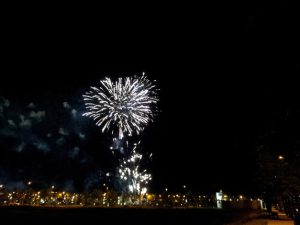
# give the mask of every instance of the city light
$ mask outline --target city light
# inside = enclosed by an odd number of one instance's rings
[[[207,207],[212,208],[218,208],[220,205],[220,201],[225,201],[231,204],[237,204],[237,202],[246,201],[259,201],[258,198],[248,197],[245,195],[231,195],[227,193],[221,196],[212,194],[208,195],[192,193],[185,193],[171,192],[166,186],[162,191],[166,194],[160,193],[149,193],[146,188],[142,189],[140,193],[134,193],[130,194],[126,193],[119,193],[111,189],[96,189],[90,192],[74,193],[64,190],[54,190],[54,184],[50,189],[35,191],[28,187],[25,191],[6,191],[5,189],[1,189],[0,205],[13,205],[17,206],[22,205],[41,206],[64,207],[112,207],[119,206],[146,207],[186,207],[203,208]],[[3,188],[3,183],[0,187]],[[106,187],[109,186],[105,183]],[[222,197],[218,199],[217,197]]]

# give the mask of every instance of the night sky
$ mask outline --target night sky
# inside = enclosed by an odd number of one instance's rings
[[[92,85],[97,85],[100,79],[109,76],[113,78],[138,74],[145,72],[149,78],[157,80],[160,100],[159,106],[160,112],[154,121],[137,140],[142,140],[143,152],[153,152],[153,161],[147,166],[153,175],[152,190],[158,191],[167,186],[174,190],[180,190],[183,184],[196,191],[219,190],[250,192],[256,187],[253,181],[255,166],[255,150],[260,136],[276,127],[276,121],[289,113],[300,113],[300,90],[296,78],[300,70],[296,15],[295,8],[286,1],[275,1],[271,4],[252,2],[248,4],[186,7],[178,5],[168,6],[149,6],[130,11],[114,10],[108,15],[96,11],[87,17],[71,11],[67,16],[63,11],[59,17],[50,13],[46,15],[7,18],[2,46],[0,94],[2,106],[7,113],[1,113],[1,137],[0,181],[13,183],[32,179],[42,183],[59,184],[81,190],[97,177],[97,171],[108,171],[111,166],[111,156],[109,151],[110,139],[95,126],[92,120],[79,116],[84,110],[81,95]],[[21,121],[20,114],[30,118],[30,127],[13,128],[15,133],[8,135],[8,120]],[[40,118],[32,116],[32,111],[42,113]],[[10,101],[9,107],[5,108],[4,98]],[[50,132],[50,140],[46,139]]]

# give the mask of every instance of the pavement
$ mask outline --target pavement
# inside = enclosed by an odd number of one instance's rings
[[[292,221],[268,221],[267,225],[294,225],[294,222]]]
[[[294,225],[294,221],[288,217],[284,214],[283,213],[279,213],[278,217],[280,218],[276,219],[260,218],[255,219],[245,222],[240,222],[234,223],[231,225]]]
[[[288,217],[284,214],[283,213],[279,213],[279,220],[267,220],[267,225],[294,225],[294,221]]]

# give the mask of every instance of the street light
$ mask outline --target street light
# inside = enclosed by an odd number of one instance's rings
[[[280,160],[284,160],[284,157],[281,155],[279,155],[278,158]]]

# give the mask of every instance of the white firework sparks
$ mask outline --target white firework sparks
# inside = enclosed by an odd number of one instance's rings
[[[91,87],[90,91],[83,95],[87,112],[82,115],[87,116],[92,118],[96,121],[96,125],[102,127],[102,132],[110,130],[113,132],[117,128],[119,140],[123,138],[125,134],[131,136],[135,131],[138,135],[154,116],[153,109],[155,108],[158,101],[157,94],[157,90],[153,82],[150,81],[143,72],[143,75],[139,77],[134,77],[118,78],[118,80],[114,82],[109,78],[100,81],[100,87]]]
[[[122,182],[126,183],[127,190],[129,193],[141,195],[139,194],[146,194],[147,190],[146,186],[147,186],[148,182],[152,179],[151,174],[147,173],[147,170],[140,171],[140,165],[139,167],[140,161],[141,161],[143,156],[135,151],[137,144],[127,159],[124,159],[121,163],[119,170],[118,169],[118,174]]]

